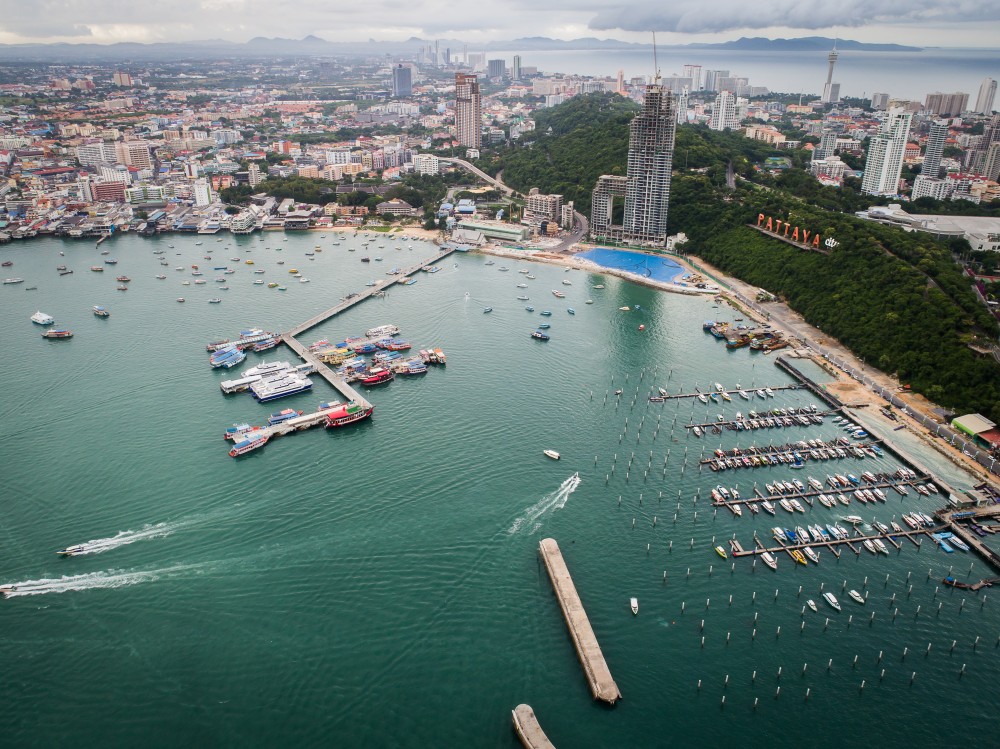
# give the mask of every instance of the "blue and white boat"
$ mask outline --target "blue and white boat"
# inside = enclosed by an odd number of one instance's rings
[[[285,375],[256,382],[249,387],[254,398],[262,403],[304,392],[311,389],[313,384],[309,378],[289,373]]]
[[[230,344],[212,353],[210,357],[210,363],[213,368],[230,368],[242,362],[246,359],[246,354],[235,344]]]
[[[297,417],[303,413],[290,408],[271,414],[268,418],[268,424],[273,426]]]

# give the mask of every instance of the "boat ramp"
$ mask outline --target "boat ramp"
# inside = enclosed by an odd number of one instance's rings
[[[613,704],[621,698],[621,694],[611,674],[557,543],[553,538],[547,538],[540,541],[540,553],[551,581],[580,661],[584,669],[592,694],[595,699]]]

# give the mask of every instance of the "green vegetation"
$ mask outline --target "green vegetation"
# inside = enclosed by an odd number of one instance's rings
[[[853,212],[880,201],[862,195],[851,180],[840,190],[824,187],[799,169],[790,169],[773,176],[759,170],[764,159],[773,155],[791,156],[801,166],[806,154],[774,151],[770,146],[732,133],[718,133],[699,126],[684,126],[677,130],[670,216],[671,231],[684,231],[691,240],[683,250],[703,257],[724,271],[782,297],[811,324],[843,342],[868,363],[893,374],[938,404],[964,411],[977,411],[1000,423],[1000,368],[994,358],[979,358],[968,346],[996,341],[998,324],[972,292],[970,283],[953,260],[953,253],[963,253],[962,243],[941,243],[928,235],[907,232],[855,218]],[[625,173],[629,123],[636,109],[631,103],[609,95],[588,95],[539,113],[536,130],[526,142],[499,153],[496,166],[504,170],[504,181],[523,193],[532,187],[562,194],[587,213],[591,191],[599,175]],[[840,242],[830,255],[797,249],[748,228],[760,213],[788,220]],[[984,214],[986,207],[951,203],[932,206]],[[734,191],[726,185],[726,171],[729,164],[740,177]],[[918,200],[916,209],[930,209]]]

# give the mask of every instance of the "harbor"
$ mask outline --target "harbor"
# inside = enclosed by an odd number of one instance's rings
[[[396,322],[415,346],[440,345],[454,363],[372,394],[360,382],[346,383],[378,408],[362,428],[324,430],[322,423],[240,459],[229,458],[222,431],[234,423],[262,424],[284,409],[314,413],[321,402],[350,397],[316,373],[312,390],[263,406],[245,394],[221,395],[221,386],[255,363],[306,361],[277,346],[229,370],[210,370],[204,345],[256,323],[275,334],[290,330],[378,276],[359,260],[360,244],[307,232],[245,237],[223,256],[253,256],[256,268],[307,266],[311,283],[269,292],[241,263],[226,292],[184,286],[188,304],[176,304],[181,279],[162,281],[156,246],[177,257],[171,266],[197,264],[215,239],[116,237],[113,250],[134,288],[108,304],[115,272],[56,275],[54,267],[103,264],[92,244],[38,239],[14,267],[38,292],[4,286],[0,307],[13,320],[9,351],[23,359],[7,383],[24,405],[2,415],[6,461],[5,564],[0,584],[16,587],[1,603],[10,652],[1,693],[15,720],[7,732],[17,744],[34,725],[49,739],[94,742],[112,733],[128,745],[182,726],[186,743],[204,743],[220,719],[238,728],[236,740],[381,746],[478,745],[521,747],[511,709],[529,704],[549,741],[558,746],[653,746],[672,735],[715,745],[765,734],[776,749],[802,742],[789,728],[791,714],[810,727],[810,745],[830,749],[849,743],[920,746],[939,739],[942,715],[966,715],[973,730],[991,715],[1000,625],[992,565],[972,550],[947,553],[926,533],[954,532],[942,519],[919,533],[904,525],[900,513],[955,511],[954,523],[994,549],[1000,535],[978,536],[970,523],[999,528],[1000,517],[964,518],[947,500],[969,488],[953,467],[865,409],[842,411],[870,435],[858,440],[832,422],[695,437],[685,425],[749,409],[835,409],[765,356],[727,350],[700,330],[711,301],[632,285],[616,278],[534,263],[528,290],[517,290],[517,259],[504,274],[476,252],[448,257],[441,271],[344,311],[296,340],[336,342],[384,322]],[[939,487],[939,496],[884,490],[890,500],[829,510],[800,498],[805,514],[733,513],[711,504],[710,490],[723,483],[749,498],[776,481],[862,471],[891,476],[904,464]],[[872,520],[904,527],[877,557],[859,541],[820,548],[821,563],[803,565],[778,552],[776,574],[758,556],[732,556],[731,535],[747,550],[776,547],[770,526],[840,523],[849,512],[865,517],[860,533],[873,538]],[[621,700],[612,708],[594,696],[538,549],[542,538],[555,538]],[[713,472],[703,460],[777,446],[840,438],[883,454],[786,464]],[[769,384],[776,397],[704,406],[694,398],[649,403],[655,385],[679,393],[713,382]],[[516,296],[548,297],[565,276],[572,315],[553,314],[552,340],[543,347],[527,337],[534,322]],[[40,308],[77,334],[58,346],[42,339],[28,318]],[[386,240],[385,268],[434,254],[431,247],[399,252]],[[101,681],[101,695],[88,695],[60,678],[69,662],[78,678]],[[101,629],[100,648],[79,639],[81,620]],[[148,419],[169,404],[182,407],[183,418]],[[101,551],[67,558],[54,553],[77,544]],[[109,700],[130,713],[127,722],[98,708]],[[790,359],[805,375],[823,376],[808,359]],[[298,707],[294,722],[280,710],[291,693]],[[111,318],[94,318],[93,305],[107,303]],[[822,592],[837,595],[842,612],[824,603]],[[46,414],[24,429],[24,412]],[[39,455],[59,455],[40,470]]]

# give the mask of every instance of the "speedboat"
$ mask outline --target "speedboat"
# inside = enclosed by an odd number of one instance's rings
[[[638,601],[636,597],[630,597],[630,607],[633,615],[637,615],[638,611]]]
[[[65,556],[71,556],[85,553],[88,547],[84,544],[79,544],[77,545],[73,545],[57,551],[57,554]]]
[[[802,550],[810,561],[811,561],[815,564],[819,564],[819,555],[812,547],[808,546],[804,546]]]
[[[858,603],[864,605],[866,602],[864,597],[854,589],[848,590],[848,595],[854,600]]]
[[[842,519],[847,522],[853,525],[856,525],[864,522],[860,516],[853,515],[849,515],[842,518]]]
[[[877,555],[878,551],[870,538],[864,537],[862,541],[863,546],[870,552],[875,555]]]
[[[841,607],[835,596],[829,592],[824,592],[823,597],[829,605],[837,611],[841,611]]]
[[[814,600],[810,599],[806,600],[806,605],[814,612],[818,612],[818,609],[816,605]]]
[[[762,560],[767,566],[773,570],[777,570],[777,563],[773,555],[766,551],[761,554]]]
[[[550,449],[544,449],[543,452],[544,455],[554,460],[559,460],[561,456],[557,451]]]
[[[717,546],[716,545],[715,550],[718,555],[724,559],[727,558],[727,554],[725,550],[722,546]]]

